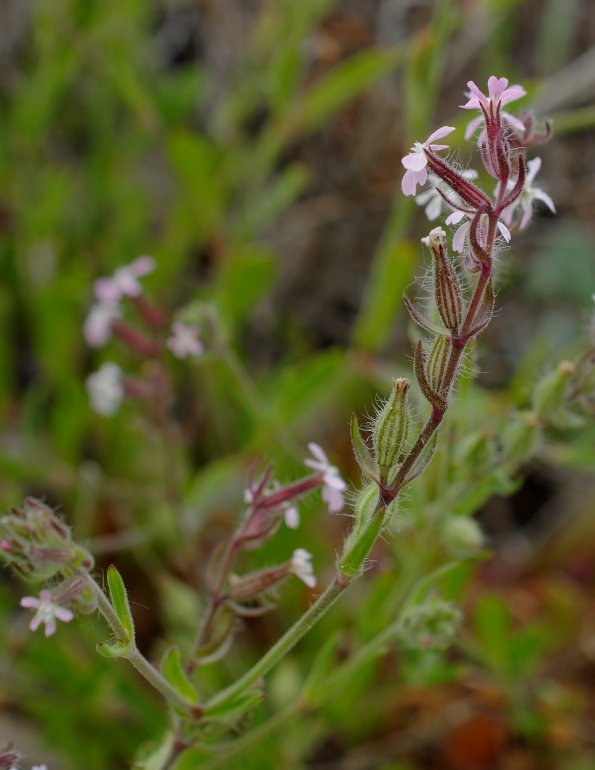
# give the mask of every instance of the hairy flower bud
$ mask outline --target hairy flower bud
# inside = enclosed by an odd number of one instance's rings
[[[405,378],[399,378],[394,381],[391,394],[377,415],[374,423],[373,436],[373,443],[375,460],[380,472],[380,482],[384,487],[391,483],[391,477],[395,473],[397,461],[407,440],[409,431],[409,407],[407,396],[410,384]]]
[[[441,227],[433,229],[422,241],[432,253],[433,257],[435,302],[440,316],[446,328],[455,332],[459,330],[463,314],[463,297],[461,285],[453,265],[446,254],[446,233]]]
[[[42,501],[30,497],[26,498],[22,509],[13,508],[10,514],[0,518],[0,554],[24,579],[36,582],[44,582],[59,574],[68,570],[91,570],[94,564],[91,554],[71,540],[70,528],[58,519],[54,511]]]
[[[575,367],[573,363],[568,361],[562,361],[554,370],[550,372],[537,383],[533,397],[533,406],[538,417],[544,417],[562,406],[570,379],[574,373]]]
[[[449,338],[439,335],[434,341],[429,353],[426,364],[427,378],[433,390],[439,392],[450,356],[452,344]]]
[[[413,607],[407,611],[401,621],[398,639],[402,647],[409,649],[441,650],[445,649],[452,643],[462,619],[462,614],[460,610],[454,603],[446,601],[437,596],[431,596],[421,604]]]
[[[539,421],[536,412],[532,411],[518,414],[507,423],[502,434],[502,442],[504,453],[504,461],[507,467],[514,468],[529,459],[534,452],[539,436]]]
[[[478,523],[472,518],[460,516],[450,516],[447,520],[443,530],[443,538],[446,546],[455,558],[463,558],[476,555],[484,545],[484,536]]]

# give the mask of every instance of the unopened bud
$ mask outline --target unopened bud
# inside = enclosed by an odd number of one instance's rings
[[[508,422],[502,434],[502,442],[504,454],[504,460],[507,466],[514,468],[529,459],[534,453],[539,436],[539,422],[536,412],[532,411],[516,415],[512,420]]]
[[[462,620],[462,612],[454,603],[446,601],[437,596],[431,596],[422,603],[409,609],[401,620],[398,638],[401,645],[404,649],[425,650],[444,650],[452,643]]]
[[[484,544],[484,535],[478,523],[472,518],[460,516],[450,516],[447,520],[443,530],[443,537],[446,546],[453,556],[459,558],[463,558],[475,555],[480,551]]]
[[[463,295],[459,279],[452,263],[449,259],[446,252],[446,232],[439,227],[434,229],[421,241],[429,248],[433,256],[435,302],[440,316],[446,328],[452,331],[458,331],[463,318]]]
[[[533,400],[533,406],[536,412],[539,417],[545,417],[562,406],[569,381],[575,370],[574,363],[567,361],[562,361],[556,368],[540,380],[535,389]]]
[[[240,577],[233,577],[231,582],[225,594],[225,598],[230,601],[236,603],[240,603],[253,600],[289,575],[293,573],[288,565],[280,565],[280,566],[262,570]]]
[[[54,511],[42,501],[27,497],[22,508],[13,508],[10,514],[0,518],[0,554],[24,579],[39,582],[44,582],[68,570],[83,569],[89,571],[93,566],[93,558],[87,551],[73,542],[71,538],[70,528],[58,519]]]
[[[429,353],[426,364],[427,377],[432,389],[438,392],[440,389],[450,356],[452,345],[450,339],[439,334],[435,340]]]
[[[407,399],[407,395],[410,385],[407,379],[399,378],[394,381],[391,394],[378,414],[375,420],[373,434],[373,443],[375,460],[380,472],[380,481],[383,486],[390,484],[392,476],[396,470],[396,464],[399,457],[407,440],[409,431],[409,405]]]

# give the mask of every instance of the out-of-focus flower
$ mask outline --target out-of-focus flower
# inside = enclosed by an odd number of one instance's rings
[[[99,414],[106,416],[111,416],[117,411],[124,397],[124,390],[122,370],[117,364],[111,362],[107,362],[102,365],[98,371],[92,374],[87,377],[86,386],[90,397],[92,408]]]
[[[141,296],[142,288],[138,279],[152,272],[155,268],[155,260],[149,256],[141,256],[129,264],[117,269],[111,277],[103,277],[96,280],[93,285],[96,296],[100,303],[118,303],[123,296],[134,297]]]
[[[202,354],[204,350],[204,346],[198,337],[198,331],[196,327],[180,322],[174,322],[172,326],[172,335],[168,338],[167,343],[168,347],[176,357],[181,359],[190,356],[198,356]]]
[[[45,589],[40,592],[39,598],[30,596],[22,598],[20,604],[24,608],[35,609],[36,613],[30,623],[29,627],[31,631],[36,631],[42,622],[45,626],[45,636],[48,637],[54,633],[56,629],[56,619],[65,622],[69,622],[73,619],[74,615],[71,611],[53,602],[51,593]]]
[[[83,335],[85,340],[90,347],[98,348],[107,343],[111,336],[111,326],[113,321],[121,317],[121,310],[118,302],[99,302],[92,305],[83,324]]]
[[[542,163],[541,158],[537,157],[527,162],[528,171],[526,175],[524,187],[520,195],[511,206],[508,206],[502,213],[502,218],[510,227],[517,209],[520,209],[522,213],[519,225],[520,230],[524,229],[530,222],[533,212],[533,201],[540,200],[554,213],[556,213],[555,205],[551,197],[540,188],[533,184],[535,177],[539,171]],[[512,190],[513,184],[509,183],[508,187]]]
[[[313,568],[311,562],[312,556],[306,549],[299,548],[294,551],[290,564],[291,572],[305,583],[308,587],[313,588],[316,586],[317,580],[313,572]]]
[[[427,159],[425,153],[426,150],[436,152],[448,148],[449,145],[435,144],[434,141],[443,137],[455,130],[454,127],[445,126],[432,133],[428,139],[423,143],[416,142],[411,149],[410,153],[402,158],[402,165],[407,169],[402,181],[402,190],[405,195],[415,195],[417,184],[424,185],[427,179]]]
[[[346,484],[340,476],[339,471],[335,466],[330,465],[327,457],[323,450],[316,443],[312,442],[308,444],[308,449],[315,459],[307,458],[304,462],[305,465],[322,474],[323,478],[323,483],[322,498],[327,503],[330,514],[341,511],[344,506],[344,498],[343,493],[346,488]]]

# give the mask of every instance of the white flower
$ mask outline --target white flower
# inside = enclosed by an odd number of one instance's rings
[[[85,340],[90,347],[98,348],[107,343],[111,335],[111,326],[113,321],[121,317],[121,310],[118,302],[98,302],[91,306],[83,325],[83,335]]]
[[[523,189],[519,197],[509,206],[502,213],[502,217],[506,224],[510,226],[514,217],[517,208],[521,208],[522,214],[519,224],[519,229],[522,230],[528,225],[533,213],[533,201],[540,200],[554,213],[556,213],[555,205],[550,196],[541,189],[533,184],[535,177],[539,171],[542,163],[541,158],[537,157],[527,162],[528,171]],[[515,183],[509,183],[508,188],[511,190]]]
[[[167,345],[176,357],[181,359],[190,356],[198,356],[202,354],[204,347],[198,336],[198,330],[193,326],[179,322],[173,322],[172,329],[173,334],[168,338]]]
[[[48,770],[47,765],[43,764],[44,765],[34,766],[30,769],[32,770]]]
[[[434,140],[444,137],[454,131],[454,127],[445,126],[432,133],[424,143],[416,142],[408,155],[402,158],[402,165],[407,169],[402,181],[402,190],[405,195],[415,195],[417,184],[425,185],[427,177],[427,159],[425,154],[425,150],[429,150],[435,152],[448,148],[448,145],[434,144]]]
[[[290,564],[290,569],[293,574],[304,582],[308,587],[313,588],[316,586],[317,581],[315,576],[313,573],[313,568],[311,562],[312,556],[306,549],[299,548],[294,551]]]
[[[107,362],[102,365],[98,371],[87,377],[86,386],[90,397],[92,408],[99,414],[106,416],[111,416],[117,411],[124,397],[124,388],[122,374],[122,370],[115,363]]]
[[[143,289],[137,279],[155,270],[155,260],[149,256],[141,256],[129,264],[117,269],[112,276],[97,279],[94,283],[94,291],[100,303],[118,303],[123,296],[134,297],[140,296]]]
[[[433,221],[439,217],[442,211],[442,208],[447,202],[439,191],[440,180],[433,174],[429,173],[427,180],[430,184],[429,188],[416,196],[414,201],[421,206],[425,206],[425,213],[429,221]],[[473,169],[466,169],[460,173],[466,180],[473,181],[478,177],[478,173]],[[446,190],[446,197],[452,196],[452,191]]]
[[[284,508],[284,520],[287,527],[291,529],[296,529],[299,527],[300,519],[300,515],[297,506],[291,504],[287,504]]]
[[[39,598],[35,597],[25,597],[21,599],[20,605],[25,608],[38,610],[29,625],[30,631],[36,631],[42,622],[45,626],[45,636],[48,637],[54,633],[56,629],[56,619],[66,622],[72,621],[74,615],[71,611],[58,605],[52,601],[52,596],[49,591],[44,589],[40,593]]]
[[[330,464],[326,455],[319,445],[313,442],[308,444],[308,448],[311,453],[316,459],[314,460],[307,458],[304,462],[304,464],[323,475],[323,483],[322,498],[327,504],[330,513],[335,513],[341,511],[344,506],[344,501],[343,492],[346,488],[346,484],[340,476],[338,469]]]

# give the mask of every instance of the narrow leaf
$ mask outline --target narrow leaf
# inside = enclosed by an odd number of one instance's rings
[[[421,327],[427,331],[442,336],[450,337],[450,332],[445,328],[431,322],[422,315],[415,307],[408,298],[408,297],[404,295],[403,300],[406,307],[413,320]]]
[[[194,688],[186,676],[183,669],[178,648],[172,645],[166,652],[161,663],[161,672],[165,678],[180,695],[192,703],[198,703],[198,697]]]
[[[107,579],[110,595],[114,609],[127,635],[127,639],[122,641],[130,641],[134,639],[134,624],[125,586],[120,574],[113,564],[109,566],[107,573]]]
[[[481,302],[475,315],[473,328],[469,331],[469,337],[477,336],[488,324],[492,317],[495,303],[495,297],[491,280],[490,280],[486,286]]]
[[[239,696],[232,701],[223,703],[210,708],[208,704],[203,713],[204,720],[222,720],[239,717],[256,707],[264,699],[264,693],[260,690],[256,689],[243,694]]]
[[[377,480],[378,478],[378,469],[372,457],[370,452],[361,435],[357,418],[353,412],[351,422],[351,436],[354,455],[362,471],[371,478]]]

